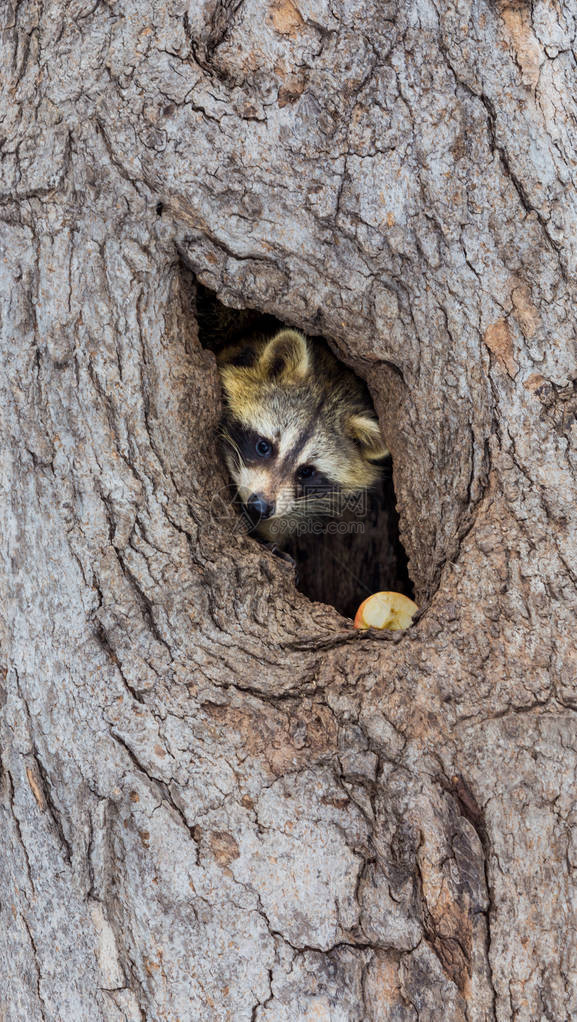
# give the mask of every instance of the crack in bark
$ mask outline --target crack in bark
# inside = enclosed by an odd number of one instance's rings
[[[172,652],[169,643],[162,635],[154,618],[154,603],[145,592],[136,576],[128,566],[122,553],[116,547],[116,552],[119,564],[125,576],[137,598],[144,619],[150,631],[154,637],[166,650],[172,661]]]
[[[62,850],[64,860],[69,867],[72,863],[72,847],[66,836],[60,812],[52,795],[52,788],[49,776],[46,768],[41,759],[37,749],[33,746],[33,757],[37,766],[38,772],[42,781],[42,790],[47,807],[57,836]]]
[[[27,848],[22,832],[20,821],[17,815],[14,802],[15,788],[13,777],[9,769],[3,763],[4,774],[8,782],[10,807],[19,842],[23,852],[26,864],[26,872],[27,878],[33,893],[35,893],[35,885]]]
[[[140,760],[134,751],[117,731],[111,730],[111,736],[125,751],[138,773],[144,775],[152,788],[156,791],[162,802],[164,802],[172,809],[178,820],[184,827],[192,841],[195,849],[195,861],[198,866],[199,859],[199,847],[194,825],[189,824],[183,811],[175,801],[168,784],[160,778],[153,776]]]
[[[105,628],[101,621],[96,621],[94,628],[94,635],[98,643],[114,666],[118,673],[126,689],[132,698],[139,703],[143,705],[145,701],[143,697],[130,683],[123,672],[121,664],[117,656],[112,647]]]
[[[44,1020],[50,1018],[47,1012],[47,1006],[42,995],[41,989],[42,973],[37,948],[30,926],[23,912],[20,912],[19,917],[22,921],[28,937],[32,951],[32,955],[36,976],[36,995],[40,1005],[41,1018]]]
[[[563,252],[562,247],[551,235],[547,221],[539,209],[531,201],[526,188],[518,175],[512,168],[510,159],[505,146],[497,141],[497,128],[498,120],[496,107],[494,101],[483,92],[476,92],[463,78],[458,75],[440,32],[439,37],[439,50],[457,85],[476,101],[480,101],[485,108],[489,139],[492,151],[498,155],[501,165],[506,176],[514,187],[522,207],[527,213],[534,214],[538,221],[550,249],[555,253],[560,271],[564,279],[567,280],[567,268],[562,257]]]

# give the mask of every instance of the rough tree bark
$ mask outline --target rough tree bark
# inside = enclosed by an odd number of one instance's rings
[[[576,395],[575,5],[554,0],[396,0],[167,0],[33,0],[2,5],[2,474],[2,704],[1,1016],[7,1020],[399,1020],[576,1019],[577,734],[576,597]],[[331,607],[310,603],[295,591],[291,568],[214,516],[211,499],[225,480],[214,442],[220,395],[212,355],[199,347],[192,303],[193,273],[228,305],[256,308],[327,339],[370,383],[393,456],[402,535],[422,617],[409,633],[393,640],[358,634]]]

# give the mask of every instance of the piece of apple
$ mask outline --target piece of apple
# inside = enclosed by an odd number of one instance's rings
[[[379,629],[402,630],[409,627],[418,608],[416,604],[406,596],[396,592],[379,592],[372,595],[362,602],[355,616],[354,623],[355,628],[366,629],[371,627]]]

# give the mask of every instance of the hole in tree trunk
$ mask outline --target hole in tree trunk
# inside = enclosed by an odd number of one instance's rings
[[[394,590],[413,597],[413,588],[408,575],[406,554],[400,542],[391,464],[387,458],[382,478],[376,488],[365,496],[366,513],[359,517],[358,508],[339,519],[319,519],[310,531],[292,536],[284,548],[296,561],[296,587],[311,600],[331,604],[344,616],[353,617],[360,603],[372,593],[383,590]],[[272,334],[288,325],[255,310],[234,310],[219,303],[214,293],[196,282],[196,309],[200,344],[214,352],[253,331]]]

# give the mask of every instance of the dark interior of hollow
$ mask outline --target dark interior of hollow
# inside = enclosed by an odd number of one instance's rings
[[[361,601],[373,593],[389,589],[413,597],[413,589],[407,570],[407,558],[399,538],[398,519],[390,459],[385,462],[382,480],[367,496],[365,513],[360,517],[356,508],[344,519],[319,520],[314,531],[291,537],[284,549],[296,561],[296,583],[298,590],[312,600],[332,605],[344,616],[353,617]],[[196,287],[196,308],[200,344],[214,351],[238,339],[245,332],[260,331],[273,333],[286,325],[272,317],[253,310],[231,310],[219,303],[214,293],[197,282]]]

